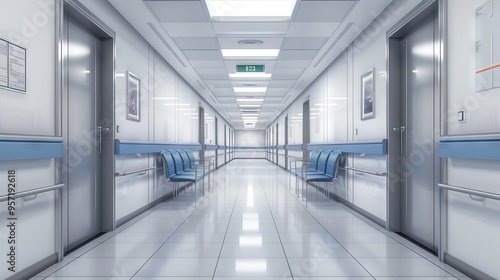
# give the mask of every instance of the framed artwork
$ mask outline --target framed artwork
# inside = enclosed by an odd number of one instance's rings
[[[130,72],[127,72],[127,119],[130,120],[140,122],[140,80],[135,75]]]
[[[374,78],[374,69],[370,69],[366,74],[362,75],[361,80],[361,97],[362,102],[361,107],[361,119],[363,120],[373,118],[376,116],[374,111],[375,107],[374,100],[375,89]]]

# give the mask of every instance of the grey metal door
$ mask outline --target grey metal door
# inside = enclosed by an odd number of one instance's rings
[[[402,233],[433,250],[436,246],[434,233],[435,217],[435,119],[434,111],[437,75],[436,50],[436,23],[435,16],[430,16],[411,31],[401,41],[402,82],[401,111],[401,126],[398,130],[401,134],[401,143],[402,161],[400,173],[403,177],[402,192],[402,214],[401,229]]]
[[[68,233],[67,251],[91,238],[100,232],[100,198],[99,191],[101,179],[100,135],[98,127],[101,120],[99,99],[98,97],[101,42],[77,21],[67,16],[66,26],[67,46],[67,104],[68,108],[67,121],[67,149],[68,168],[66,176],[68,185],[67,200],[68,213],[67,217]]]

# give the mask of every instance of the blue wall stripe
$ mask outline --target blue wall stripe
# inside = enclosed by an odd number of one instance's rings
[[[439,145],[439,156],[442,158],[456,158],[467,159],[490,160],[500,160],[500,139],[493,140],[487,139],[489,140],[451,140],[441,141]]]
[[[41,159],[56,158],[60,158],[64,157],[64,145],[63,140],[8,140],[0,139],[0,161],[24,160]]]
[[[217,150],[218,148],[218,146],[216,145],[205,145],[205,150]]]
[[[242,146],[235,146],[234,149],[239,150],[262,150],[267,148],[263,146],[258,147]]]
[[[285,148],[289,150],[302,151],[303,149],[303,145],[301,144],[297,144],[293,145],[286,145]]]
[[[387,143],[388,145],[387,139],[384,139],[379,142],[349,142],[345,143],[323,144],[309,144],[308,147],[309,150],[317,149],[334,150],[340,150],[344,153],[372,154],[385,155],[387,154]]]
[[[143,142],[145,143],[124,141],[117,139],[115,141],[115,155],[139,154],[154,153],[158,153],[162,150],[177,149],[201,150],[201,144],[175,144],[155,143],[151,143]]]

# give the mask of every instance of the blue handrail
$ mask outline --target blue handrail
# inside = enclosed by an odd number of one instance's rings
[[[115,155],[140,154],[155,153],[159,153],[163,150],[168,150],[172,149],[175,150],[180,149],[197,150],[201,150],[201,144],[193,144],[171,143],[143,142],[128,141],[116,139],[115,142]]]
[[[344,153],[370,154],[387,155],[387,150],[388,143],[387,139],[383,139],[383,140],[375,142],[352,142],[324,144],[308,144],[308,149],[311,150],[317,149],[328,150],[340,150]]]
[[[496,138],[478,138],[474,139],[462,138],[441,139],[439,146],[439,156],[442,158],[475,159],[482,160],[500,160],[500,139]]]
[[[8,137],[2,137],[0,140],[0,161],[29,160],[39,159],[62,158],[64,155],[64,143],[62,138],[58,137],[36,137],[30,138],[26,137],[20,138]]]

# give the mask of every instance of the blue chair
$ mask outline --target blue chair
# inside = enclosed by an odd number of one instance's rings
[[[189,160],[191,168],[198,168],[198,172],[203,172],[204,176],[208,176],[209,185],[208,186],[210,192],[210,188],[211,184],[210,185],[211,178],[211,174],[213,170],[213,161],[205,162],[199,160],[197,161],[192,150],[182,150],[187,156]],[[215,185],[215,177],[213,178],[214,182],[213,182]]]
[[[192,172],[193,171],[185,172],[183,166],[182,159],[177,151],[168,151],[162,150],[161,153],[165,175],[167,180],[174,183],[174,196],[178,196],[178,183],[190,183],[194,184],[194,204],[196,207],[197,197],[197,182],[203,179],[203,176],[198,175],[196,171]],[[175,186],[177,183],[177,187]]]
[[[307,170],[310,171],[315,171],[317,168],[318,159],[319,159],[321,152],[320,150],[313,150],[310,155],[309,161],[296,160],[292,161],[289,162],[290,169],[289,184],[289,190],[291,187],[291,178],[292,174],[295,176],[296,180],[296,193],[298,196],[298,179],[300,175],[301,177],[304,170],[302,166],[298,167],[297,168],[297,163],[301,161],[302,165],[307,165]],[[291,167],[293,162],[294,164],[294,168]]]
[[[316,174],[312,173],[308,174],[307,172],[305,173],[306,191],[306,208],[307,206],[307,183],[320,183],[322,182],[326,184],[325,193],[330,200],[330,191],[328,185],[329,182],[333,182],[337,177],[338,169],[341,157],[341,151],[337,150],[338,151],[333,151],[329,153],[329,156],[326,165],[325,173],[323,174],[316,173]],[[319,189],[318,185],[316,188]]]
[[[192,151],[182,150],[176,150],[180,156],[183,163],[185,173],[186,172],[192,172],[196,171],[198,175],[200,173],[203,177],[208,176],[208,182],[209,192],[210,190],[210,170],[211,172],[210,166],[206,166],[202,164],[197,164],[194,158],[194,155]],[[205,187],[203,187],[203,195],[205,195]]]

